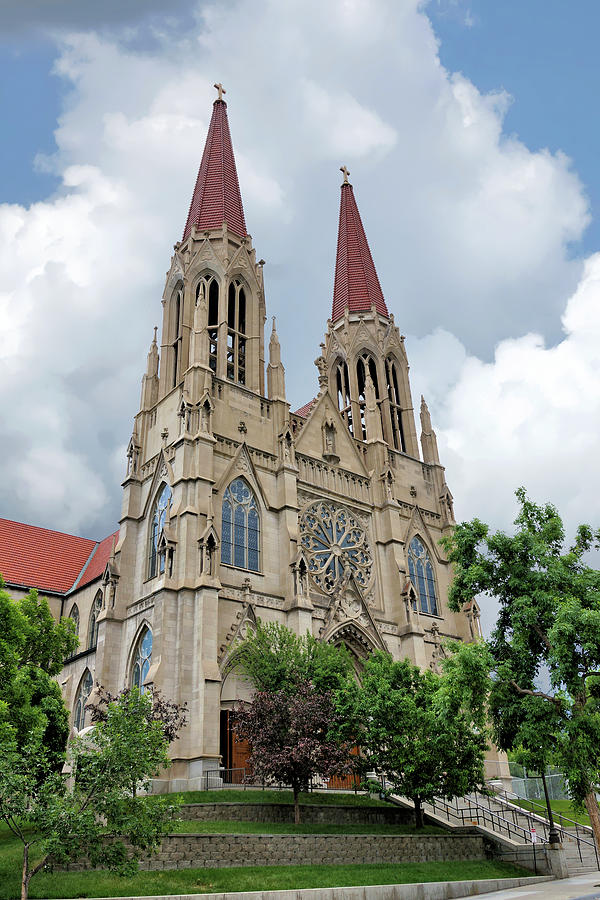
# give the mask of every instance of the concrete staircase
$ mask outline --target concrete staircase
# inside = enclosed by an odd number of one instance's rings
[[[515,861],[522,860],[525,866],[527,854],[532,855],[534,849],[542,854],[548,846],[549,823],[545,817],[538,812],[526,812],[506,794],[488,797],[477,792],[451,801],[438,800],[433,804],[424,804],[424,811],[430,820],[453,829],[471,827],[486,835],[504,848],[507,858],[513,853]],[[568,827],[563,816],[562,824],[557,826],[561,839],[569,876],[596,871],[600,868],[600,854],[596,854],[592,829],[574,822]],[[406,798],[396,798],[403,804],[412,805]],[[531,839],[535,828],[535,848]]]

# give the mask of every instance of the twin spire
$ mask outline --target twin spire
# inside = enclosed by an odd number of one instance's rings
[[[194,225],[200,230],[220,228],[226,223],[229,230],[241,237],[245,237],[247,232],[235,161],[227,117],[227,103],[221,98],[225,90],[218,82],[215,86],[220,94],[213,104],[213,111],[202,158],[182,239],[184,241],[188,238]]]
[[[189,236],[194,225],[199,230],[220,229],[226,222],[228,230],[240,237],[247,237],[247,231],[227,115],[227,105],[223,98],[225,90],[220,83],[215,83],[218,95],[213,105],[213,111],[202,158],[182,239],[184,242]],[[351,185],[348,180],[349,172],[343,165],[344,180],[342,185],[332,313],[332,321],[336,323],[346,312],[367,312],[374,306],[379,315],[389,316]]]
[[[379,314],[389,318],[388,312],[351,185],[347,179],[350,173],[344,165],[340,170],[345,176],[341,188],[340,212],[332,313],[332,319],[334,323],[343,316],[346,309],[350,312],[369,311],[373,305]]]

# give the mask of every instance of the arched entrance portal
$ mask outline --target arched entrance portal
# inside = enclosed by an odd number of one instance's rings
[[[250,767],[248,761],[251,751],[250,746],[247,741],[239,739],[235,732],[233,710],[227,709],[221,709],[220,716],[220,750],[223,772],[223,781],[228,784],[243,784],[246,776],[250,774]]]
[[[349,652],[352,662],[356,681],[360,684],[365,662],[374,650],[379,649],[369,634],[362,629],[356,622],[347,621],[330,633],[326,640],[337,647],[343,647]],[[339,776],[331,778],[328,785],[329,789],[340,790],[357,790],[360,784],[360,775],[348,775],[346,776]],[[356,745],[352,750],[353,754],[360,755],[360,748]]]

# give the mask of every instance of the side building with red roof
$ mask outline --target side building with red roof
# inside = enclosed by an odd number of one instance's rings
[[[250,687],[236,672],[236,644],[261,618],[349,649],[358,673],[370,653],[379,648],[426,668],[439,669],[443,639],[472,640],[480,634],[476,602],[460,614],[447,608],[451,570],[439,542],[454,526],[453,504],[425,399],[420,404],[420,438],[416,428],[405,343],[383,294],[347,170],[341,187],[333,301],[317,365],[319,390],[295,413],[286,400],[285,373],[275,324],[265,348],[266,303],[263,270],[247,230],[222,87],[218,86],[205,146],[181,241],[176,243],[164,289],[161,334],[152,340],[128,451],[120,529],[100,542],[0,520],[0,568],[14,593],[36,586],[49,596],[55,615],[72,616],[79,624],[80,646],[60,678],[75,732],[89,724],[85,705],[96,683],[115,693],[130,684],[188,704],[189,723],[172,747],[173,764],[156,788],[174,790],[206,787],[207,779],[239,780],[248,753],[231,728],[233,705],[249,697]],[[508,779],[507,761],[490,750],[487,775]],[[334,248],[334,200],[332,194],[332,255]],[[330,301],[323,299],[324,322]]]

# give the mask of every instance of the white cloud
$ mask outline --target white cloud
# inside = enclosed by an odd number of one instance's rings
[[[597,464],[600,447],[600,340],[600,252],[586,260],[581,281],[567,304],[563,319],[565,335],[555,346],[547,346],[541,336],[533,333],[500,342],[490,364],[467,354],[452,335],[446,334],[409,342],[410,361],[418,361],[419,370],[435,374],[416,379],[427,387],[442,460],[446,466],[448,482],[456,497],[456,513],[460,520],[477,516],[497,528],[509,528],[516,511],[515,489],[523,484],[536,502],[553,502],[561,512],[570,538],[581,521],[597,526],[600,521],[600,469]],[[449,385],[444,377],[446,360],[454,382]]]
[[[582,394],[598,393],[594,341],[589,331],[595,266],[591,261],[563,319],[568,335],[562,340],[560,316],[582,273],[582,260],[571,259],[569,246],[584,230],[589,212],[580,183],[564,155],[532,151],[502,129],[509,98],[502,91],[485,95],[461,75],[446,72],[438,60],[436,39],[419,0],[296,0],[198,4],[198,27],[174,39],[172,31],[145,50],[91,32],[71,35],[60,44],[56,70],[69,89],[56,133],[57,155],[42,162],[63,178],[57,194],[29,208],[0,205],[0,405],[11,414],[1,417],[0,432],[7,470],[20,476],[4,480],[0,493],[2,515],[103,536],[114,527],[120,504],[116,457],[128,440],[152,325],[161,321],[160,297],[173,243],[181,235],[208,125],[216,78],[225,84],[247,222],[265,269],[268,311],[277,315],[290,399],[297,406],[310,396],[314,360],[330,309],[338,209],[339,165],[347,162],[388,304],[402,330],[421,337],[409,345],[416,398],[422,385],[440,425],[440,444],[460,513],[506,518],[506,493],[523,480],[534,488],[567,483],[565,447],[575,454],[577,472],[588,472],[597,454],[591,429],[581,434]],[[53,479],[52,493],[45,495],[39,475],[45,456]],[[559,497],[576,507],[589,491],[565,488]],[[486,484],[486,508],[475,507]]]

